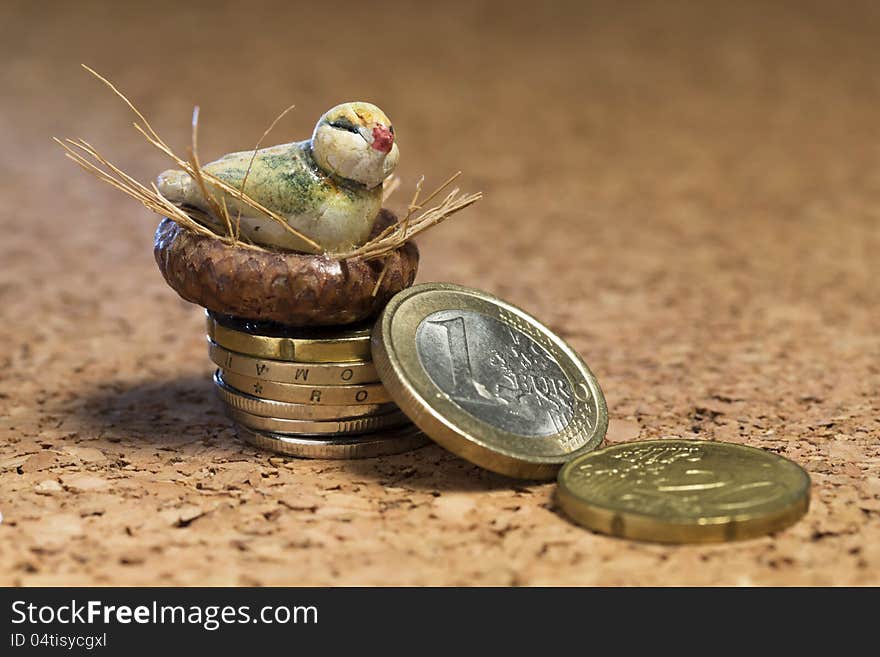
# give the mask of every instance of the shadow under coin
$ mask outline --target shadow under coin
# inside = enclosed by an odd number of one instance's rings
[[[436,444],[431,443],[421,448],[398,455],[367,459],[361,459],[342,462],[344,470],[357,477],[368,478],[386,487],[402,487],[424,491],[451,492],[482,492],[507,489],[524,490],[541,482],[514,479],[488,471],[455,455]]]
[[[168,380],[153,380],[131,383],[123,382],[106,384],[87,393],[57,410],[75,420],[76,428],[94,442],[138,444],[166,450],[179,450],[182,455],[207,447],[238,453],[256,453],[255,459],[280,455],[253,447],[238,439],[231,421],[223,414],[221,402],[216,397],[210,376],[199,374]],[[481,492],[506,489],[525,490],[540,483],[509,478],[480,468],[430,442],[424,447],[397,455],[362,459],[325,461],[340,467],[354,478],[365,478],[389,487],[403,487],[425,491]]]
[[[96,439],[111,443],[133,443],[146,442],[166,449],[207,442],[214,447],[228,447],[239,452],[241,445],[234,435],[231,422],[224,416],[220,403],[215,395],[210,377],[200,374],[168,380],[153,380],[132,383],[124,382],[108,384],[94,390],[77,399],[73,408],[66,409],[66,414],[72,414],[78,429]]]

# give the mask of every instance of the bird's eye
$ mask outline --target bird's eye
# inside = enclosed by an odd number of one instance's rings
[[[394,135],[395,133],[394,129],[392,125],[389,125],[388,127],[391,134]]]
[[[349,121],[345,119],[338,119],[328,123],[332,127],[344,130],[354,133],[358,134],[358,129],[354,124]]]

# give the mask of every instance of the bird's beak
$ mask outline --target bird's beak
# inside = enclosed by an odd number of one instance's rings
[[[368,141],[373,148],[383,153],[388,154],[392,149],[394,142],[394,136],[390,129],[382,124],[378,124],[372,128],[372,139]]]

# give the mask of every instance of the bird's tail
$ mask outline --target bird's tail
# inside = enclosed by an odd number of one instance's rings
[[[191,177],[183,170],[172,169],[162,172],[157,179],[157,186],[161,194],[174,203],[188,204],[198,207],[201,205],[202,197],[200,190]]]

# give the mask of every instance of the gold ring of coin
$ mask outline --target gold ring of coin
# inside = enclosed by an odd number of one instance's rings
[[[530,479],[552,479],[563,463],[600,445],[608,425],[607,406],[597,380],[577,352],[531,315],[484,292],[449,284],[431,283],[414,286],[392,297],[373,328],[373,355],[380,377],[396,403],[433,440],[458,455],[486,469],[509,476]]]
[[[369,458],[397,454],[414,450],[424,446],[431,442],[420,430],[412,426],[390,431],[384,431],[379,435],[372,435],[350,438],[342,437],[306,438],[264,431],[254,430],[239,424],[237,431],[240,438],[257,447],[289,456],[300,458],[329,459],[350,459]]]
[[[207,333],[210,339],[228,350],[260,358],[300,362],[319,363],[334,363],[371,359],[370,330],[366,328],[338,331],[315,329],[307,329],[278,331],[279,335],[259,335],[225,325],[210,313],[207,317]]]
[[[209,358],[225,371],[253,377],[262,380],[305,385],[355,385],[380,382],[372,361],[356,361],[337,363],[301,363],[257,358],[228,350],[209,340]]]
[[[398,427],[411,422],[401,411],[393,411],[389,413],[355,418],[332,420],[300,420],[266,417],[252,414],[227,406],[226,411],[227,415],[236,422],[250,429],[277,433],[312,436],[323,435],[351,435],[368,433],[385,428]]]
[[[622,443],[580,456],[563,466],[558,475],[557,500],[563,511],[576,522],[592,530],[624,538],[667,543],[700,543],[746,539],[785,529],[804,515],[809,507],[810,477],[799,465],[773,453],[744,445],[709,441],[667,439]]]
[[[274,382],[222,370],[221,377],[226,384],[234,388],[256,396],[282,402],[322,405],[353,405],[387,403],[391,401],[387,391],[382,384],[374,384],[347,386],[328,386],[304,385]]]
[[[299,404],[263,399],[231,387],[224,382],[220,373],[215,371],[214,378],[218,395],[224,403],[232,407],[254,415],[299,420],[330,420],[355,418],[380,414],[396,410],[398,408],[394,403],[379,404],[335,405]]]

